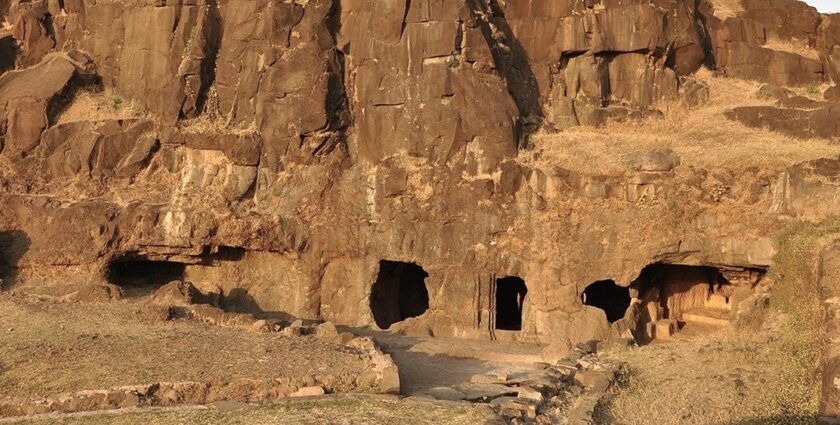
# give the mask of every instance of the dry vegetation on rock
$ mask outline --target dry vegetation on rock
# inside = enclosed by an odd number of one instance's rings
[[[782,169],[799,162],[840,155],[840,145],[828,139],[803,140],[766,130],[752,128],[725,118],[724,113],[738,106],[770,105],[773,101],[758,97],[759,83],[713,75],[709,70],[698,72],[698,78],[709,85],[710,98],[708,103],[697,108],[691,108],[679,102],[672,102],[664,107],[664,117],[653,117],[627,122],[611,122],[600,128],[576,127],[560,133],[541,133],[534,138],[535,152],[523,154],[527,163],[533,161],[546,168],[555,167],[611,175],[620,174],[627,169],[626,157],[630,154],[651,149],[670,148],[680,156],[682,165],[708,169],[746,169],[750,167],[759,167],[764,170]]]

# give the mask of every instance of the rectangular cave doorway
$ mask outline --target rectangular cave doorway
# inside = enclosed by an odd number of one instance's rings
[[[429,296],[425,280],[430,275],[420,266],[413,263],[383,260],[379,264],[379,272],[376,280],[373,285],[370,297],[370,308],[376,325],[381,329],[387,330],[394,324],[410,318],[420,316],[429,309]]]
[[[162,286],[177,280],[184,280],[187,264],[169,261],[148,260],[140,257],[122,257],[111,261],[108,265],[106,276],[109,283],[119,286],[123,289],[125,295],[129,297],[135,297],[149,295]]]
[[[638,278],[630,287],[636,290],[641,303],[641,316],[636,332],[648,340],[659,339],[667,339],[688,325],[697,330],[701,330],[712,327],[724,326],[730,323],[734,287],[724,276],[720,270],[714,267],[656,263],[645,267]]]
[[[496,279],[495,298],[495,324],[494,328],[497,330],[522,331],[522,319],[526,296],[528,291],[524,279],[515,276]]]

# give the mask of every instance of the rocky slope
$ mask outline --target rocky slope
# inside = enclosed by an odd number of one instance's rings
[[[11,29],[0,41],[4,72],[0,78],[0,250],[4,287],[62,295],[108,281],[185,279],[222,290],[224,303],[230,310],[328,320],[351,326],[375,326],[376,316],[396,318],[392,329],[456,337],[537,340],[563,351],[575,344],[625,333],[652,338],[645,326],[666,312],[649,310],[647,266],[687,265],[715,269],[735,290],[726,296],[727,306],[748,299],[774,261],[774,236],[787,221],[814,221],[837,212],[840,158],[829,157],[766,167],[702,167],[671,149],[638,150],[623,157],[621,172],[606,172],[595,162],[574,170],[541,158],[537,137],[576,127],[661,116],[668,105],[700,106],[709,99],[709,86],[694,74],[704,66],[723,76],[760,80],[780,86],[830,84],[840,69],[840,16],[822,14],[794,0],[745,0],[733,11],[713,2],[680,0],[391,0],[218,0],[12,0],[6,13]],[[749,125],[794,129],[809,121],[806,133],[791,130],[795,137],[838,137],[834,103],[748,106],[730,116]],[[623,319],[612,321],[584,295],[590,283],[609,280],[630,291]],[[373,298],[374,284],[408,286],[418,275],[423,287],[407,300],[395,290]],[[526,289],[506,290],[517,281]]]

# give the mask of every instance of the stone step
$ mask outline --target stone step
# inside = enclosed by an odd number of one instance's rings
[[[725,326],[731,324],[730,316],[730,312],[722,309],[701,308],[699,309],[693,309],[683,313],[682,316],[682,320],[689,323],[699,323],[720,326]]]

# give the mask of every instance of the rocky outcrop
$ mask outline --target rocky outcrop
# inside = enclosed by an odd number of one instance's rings
[[[840,126],[838,126],[837,118],[840,113],[840,106],[832,105],[818,107],[814,109],[792,109],[773,107],[744,107],[736,108],[727,114],[728,118],[736,120],[752,127],[765,128],[800,138],[810,138],[814,137],[829,138],[840,137]]]
[[[23,234],[13,243],[0,245],[0,262],[15,263],[7,286],[68,296],[82,285],[105,285],[115,264],[130,261],[140,269],[168,261],[182,274],[172,279],[218,288],[225,309],[259,315],[331,320],[342,325],[373,326],[372,287],[389,263],[419,267],[415,276],[392,278],[395,285],[421,277],[427,304],[393,312],[407,332],[442,336],[543,341],[566,349],[580,342],[616,336],[627,330],[609,322],[604,311],[582,302],[581,295],[589,284],[607,279],[627,288],[650,263],[699,265],[727,270],[764,270],[772,264],[772,238],[779,214],[798,219],[831,211],[831,187],[809,163],[776,170],[707,170],[686,166],[673,151],[641,149],[616,170],[570,169],[543,163],[529,149],[529,136],[538,131],[657,115],[658,101],[682,97],[688,105],[706,102],[709,88],[690,77],[703,64],[716,65],[722,73],[794,84],[824,81],[825,62],[767,47],[774,39],[797,40],[818,52],[830,52],[836,42],[831,18],[817,16],[781,26],[776,12],[753,5],[726,21],[712,16],[707,4],[690,1],[345,1],[80,1],[15,1],[10,9],[18,68],[0,76],[0,116],[4,137],[0,181],[0,230]],[[834,136],[834,107],[786,97],[784,107],[795,107],[795,119],[771,117],[772,109],[734,110],[734,118],[783,130],[803,125],[809,136]],[[127,115],[57,120],[66,103],[78,101],[77,85],[113,103],[136,101],[141,111]],[[523,284],[509,299],[498,299],[508,281]],[[505,325],[499,311],[520,315]],[[807,201],[816,192],[825,203]]]
[[[41,142],[41,133],[51,124],[49,115],[50,109],[55,108],[56,102],[67,88],[76,71],[75,66],[65,58],[55,57],[29,69],[9,72],[0,76],[0,113],[2,120],[0,131],[4,139],[0,148],[5,156],[24,157]]]

